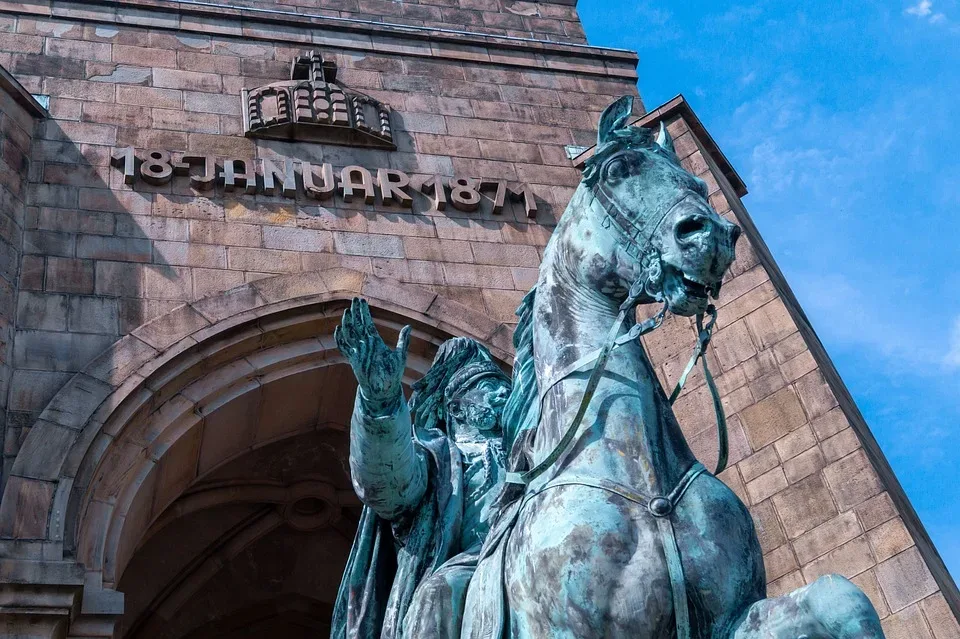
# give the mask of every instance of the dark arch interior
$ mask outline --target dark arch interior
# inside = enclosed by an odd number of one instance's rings
[[[256,637],[317,638],[328,634],[332,608],[361,509],[352,491],[347,463],[349,418],[356,384],[347,365],[339,364],[298,373],[271,383],[278,386],[263,392],[239,396],[217,410],[232,427],[219,429],[225,438],[248,427],[275,434],[274,439],[230,460],[194,482],[151,527],[122,576],[118,589],[125,594],[125,613],[118,636],[130,639],[200,639]]]

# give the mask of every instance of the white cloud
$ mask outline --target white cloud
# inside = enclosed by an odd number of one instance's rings
[[[946,15],[941,12],[934,12],[932,0],[921,0],[915,5],[911,6],[904,10],[905,14],[914,16],[918,19],[924,19],[931,24],[939,24],[948,22]]]
[[[929,16],[932,12],[932,0],[921,0],[917,4],[906,9],[904,13],[921,17]]]
[[[960,368],[960,316],[957,316],[954,320],[949,339],[948,350],[944,360],[945,365],[950,369],[955,369]]]

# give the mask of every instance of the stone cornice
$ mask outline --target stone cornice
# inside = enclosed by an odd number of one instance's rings
[[[19,2],[0,0],[0,13],[32,14],[41,16],[198,33],[206,35],[220,35],[329,48],[333,50],[356,50],[481,62],[635,80],[638,55],[626,50],[433,28],[303,14],[271,9],[245,8],[195,0],[30,0]]]
[[[0,65],[0,90],[4,91],[8,94],[33,117],[37,119],[46,119],[49,115],[48,111],[10,74],[8,70]]]

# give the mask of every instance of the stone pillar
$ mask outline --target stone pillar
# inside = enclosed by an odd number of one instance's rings
[[[117,621],[123,612],[123,595],[114,591],[89,589],[85,592],[82,567],[72,562],[60,561],[52,562],[0,559],[0,636],[4,639],[50,639],[111,638]]]

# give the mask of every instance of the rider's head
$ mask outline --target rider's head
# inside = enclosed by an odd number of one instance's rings
[[[497,365],[490,361],[472,363],[458,370],[450,379],[443,393],[448,421],[452,421],[458,426],[487,435],[502,433],[501,417],[510,391],[510,380]]]
[[[438,428],[447,430],[451,422],[464,423],[477,423],[477,430],[483,425],[483,432],[499,431],[502,402],[493,395],[499,394],[508,395],[511,380],[493,363],[493,358],[485,347],[474,339],[463,337],[446,340],[439,348],[429,371],[414,384],[410,405],[415,424],[420,428]],[[455,409],[454,413],[449,412],[450,407]]]

